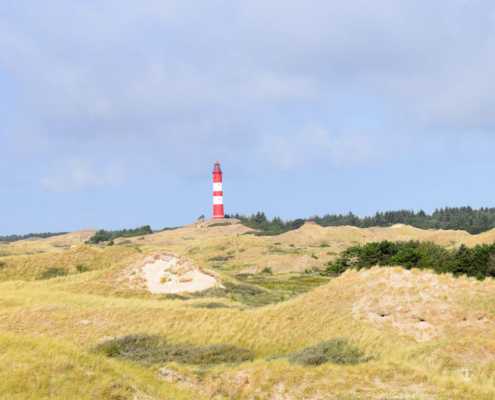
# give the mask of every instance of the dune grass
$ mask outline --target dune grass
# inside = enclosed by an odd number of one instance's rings
[[[187,389],[165,382],[149,371],[136,365],[120,362],[76,348],[65,342],[57,342],[41,337],[29,337],[3,333],[0,337],[0,398],[11,399],[133,399],[137,398],[158,399],[169,398],[180,399],[203,398],[199,393],[194,393]]]
[[[282,254],[272,248],[291,249],[290,244],[302,242],[293,231],[287,240],[275,237],[276,245],[263,238],[249,236],[201,237],[198,228],[190,229],[192,240],[179,239],[187,232],[183,228],[163,234],[173,238],[168,249],[190,256],[205,267],[216,262],[206,260],[221,256],[230,256],[219,273],[227,288],[220,294],[213,291],[200,294],[154,295],[116,284],[114,277],[128,263],[152,254],[155,248],[146,237],[141,247],[115,246],[90,249],[84,246],[51,253],[0,257],[0,328],[0,398],[112,398],[116,399],[209,398],[344,398],[401,397],[423,399],[495,399],[495,351],[494,326],[495,282],[491,279],[480,281],[399,268],[374,268],[364,271],[347,271],[337,278],[318,277],[316,273],[282,274],[246,274],[237,278],[228,272],[259,265],[261,270],[279,257],[296,257],[300,254]],[[159,346],[121,348],[122,340],[139,334],[158,339]],[[101,343],[116,344],[120,352],[115,358],[92,351]],[[50,268],[58,268],[68,274],[48,279],[35,279]],[[467,363],[472,379],[465,382],[460,376]],[[223,235],[236,226],[209,229]],[[307,255],[318,250],[297,248],[297,252]],[[263,296],[278,300],[259,304]],[[88,265],[89,271],[78,270],[77,265]],[[258,301],[251,308],[244,298]],[[234,362],[236,353],[245,355]]]

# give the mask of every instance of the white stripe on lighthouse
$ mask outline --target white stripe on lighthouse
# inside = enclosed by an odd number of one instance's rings
[[[221,182],[219,183],[213,183],[213,190],[214,192],[221,191],[222,191],[222,184]]]
[[[215,205],[219,205],[223,204],[223,196],[215,196],[213,199],[213,204]]]

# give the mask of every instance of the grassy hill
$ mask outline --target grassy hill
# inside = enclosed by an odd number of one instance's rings
[[[323,277],[318,273],[346,247],[377,241],[433,240],[447,248],[493,242],[495,231],[475,235],[454,231],[426,231],[406,226],[361,229],[350,227],[324,228],[309,225],[271,238],[243,234],[251,230],[233,221],[231,225],[212,226],[210,221],[140,237],[115,240],[116,246],[73,246],[76,235],[0,245],[0,359],[0,398],[112,398],[116,399],[211,398],[307,399],[314,398],[344,398],[495,399],[495,282],[424,271],[374,267],[368,270],[349,270],[337,277]],[[221,286],[203,292],[174,294],[152,294],[138,278],[146,266],[169,253],[214,273]],[[470,380],[462,379],[467,364]]]

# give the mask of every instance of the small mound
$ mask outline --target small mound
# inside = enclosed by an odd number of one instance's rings
[[[173,294],[182,293],[192,293],[218,287],[223,288],[217,279],[218,275],[216,272],[194,264],[188,259],[179,255],[162,251],[157,251],[150,254],[146,254],[136,260],[124,270],[120,282],[126,282],[135,287],[137,286],[144,287],[151,293]]]
[[[3,258],[4,267],[0,271],[0,281],[15,280],[24,280],[28,281],[50,279],[56,277],[79,273],[91,270],[101,270],[112,266],[115,262],[100,252],[83,245],[80,245],[59,253],[47,253],[31,255],[13,256]]]
[[[381,330],[389,330],[411,338],[419,342],[435,339],[455,338],[475,332],[478,337],[491,337],[495,328],[495,316],[483,309],[484,301],[491,299],[495,284],[492,280],[479,282],[474,279],[457,278],[447,275],[439,275],[425,271],[386,267],[374,267],[368,270],[349,270],[322,288],[317,295],[330,298],[334,301],[345,301],[348,309],[352,310],[352,315],[356,320],[365,322]]]

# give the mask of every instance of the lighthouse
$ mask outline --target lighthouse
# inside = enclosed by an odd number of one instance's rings
[[[224,219],[223,197],[222,182],[222,172],[218,161],[214,164],[213,175],[213,219]]]

